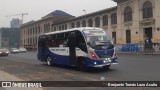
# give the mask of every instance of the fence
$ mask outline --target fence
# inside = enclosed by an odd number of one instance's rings
[[[144,44],[120,44],[116,45],[116,50],[117,52],[121,52],[124,53],[122,52],[126,53],[124,52],[132,53],[136,52],[135,53],[137,52],[142,53],[159,53],[160,55],[160,44],[155,43],[155,45],[154,43],[151,50],[146,49],[148,50],[144,49]]]

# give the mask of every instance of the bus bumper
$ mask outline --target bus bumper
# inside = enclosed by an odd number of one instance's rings
[[[88,57],[87,61],[87,67],[102,67],[107,65],[118,64],[118,60],[116,56],[115,58],[109,58],[97,60],[93,59],[89,59]]]

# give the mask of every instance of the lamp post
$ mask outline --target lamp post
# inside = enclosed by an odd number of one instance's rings
[[[85,20],[85,25],[82,21],[82,26],[85,27],[87,26],[87,19],[86,14],[86,10],[83,10],[85,15],[84,14]]]
[[[86,10],[83,10],[85,14],[85,20],[86,18]]]

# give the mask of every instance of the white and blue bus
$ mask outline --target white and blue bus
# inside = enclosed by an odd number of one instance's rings
[[[37,54],[38,60],[42,61],[47,62],[48,65],[59,64],[63,65],[76,66],[80,68],[82,70],[84,70],[91,67],[99,67],[108,68],[113,64],[117,64],[117,58],[114,45],[111,38],[110,38],[109,34],[102,29],[98,28],[90,27],[87,27],[83,28],[77,28],[66,30],[47,33],[44,34],[39,36],[38,41],[38,52]]]

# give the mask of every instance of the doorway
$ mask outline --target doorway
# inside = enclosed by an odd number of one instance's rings
[[[112,38],[114,42],[115,45],[116,43],[116,32],[112,32]]]
[[[152,32],[152,27],[148,27],[150,28],[144,28],[144,35],[146,35],[146,37],[152,38],[153,37]]]
[[[131,41],[131,30],[126,30],[126,44],[129,43],[130,45]]]

